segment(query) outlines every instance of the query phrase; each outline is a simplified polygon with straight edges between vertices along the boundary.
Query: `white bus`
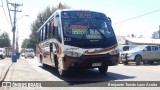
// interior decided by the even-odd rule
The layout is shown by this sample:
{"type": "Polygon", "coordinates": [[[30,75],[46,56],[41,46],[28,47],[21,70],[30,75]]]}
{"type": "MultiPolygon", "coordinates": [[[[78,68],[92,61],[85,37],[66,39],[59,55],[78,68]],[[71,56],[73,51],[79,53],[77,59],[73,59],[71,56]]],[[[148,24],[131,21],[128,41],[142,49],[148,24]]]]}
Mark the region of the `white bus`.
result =
{"type": "Polygon", "coordinates": [[[108,70],[108,66],[118,65],[119,54],[117,41],[111,24],[111,19],[104,14],[99,12],[92,11],[74,10],[69,10],[63,9],[65,10],[58,10],[40,27],[37,32],[37,37],[36,54],[42,64],[44,68],[47,64],[51,66],[56,67],[59,72],[60,75],[62,76],[66,74],[68,70],[79,69],[81,69],[98,68],[100,72],[104,74],[108,70]]]}

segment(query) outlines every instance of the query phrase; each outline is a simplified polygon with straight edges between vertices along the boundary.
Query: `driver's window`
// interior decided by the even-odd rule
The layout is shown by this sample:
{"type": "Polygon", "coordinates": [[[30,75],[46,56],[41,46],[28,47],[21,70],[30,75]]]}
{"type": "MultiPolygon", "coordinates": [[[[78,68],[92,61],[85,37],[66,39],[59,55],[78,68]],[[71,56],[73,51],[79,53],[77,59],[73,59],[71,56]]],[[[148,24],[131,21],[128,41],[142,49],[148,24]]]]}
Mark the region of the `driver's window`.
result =
{"type": "Polygon", "coordinates": [[[111,34],[110,30],[109,30],[106,22],[103,22],[101,25],[102,28],[101,32],[104,34],[105,33],[109,35],[111,34]],[[104,32],[102,32],[102,31],[103,31],[104,32]]]}

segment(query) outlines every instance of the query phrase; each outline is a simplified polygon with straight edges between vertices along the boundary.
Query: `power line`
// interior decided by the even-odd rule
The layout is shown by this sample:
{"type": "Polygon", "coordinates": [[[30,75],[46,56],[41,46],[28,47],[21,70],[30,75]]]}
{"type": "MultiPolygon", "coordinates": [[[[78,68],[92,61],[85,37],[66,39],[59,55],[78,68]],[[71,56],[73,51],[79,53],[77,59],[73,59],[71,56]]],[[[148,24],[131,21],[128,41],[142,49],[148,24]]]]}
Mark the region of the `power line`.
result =
{"type": "Polygon", "coordinates": [[[9,2],[10,1],[6,0],[7,6],[8,11],[10,20],[11,25],[12,25],[12,21],[11,16],[9,9],[9,2]]]}
{"type": "Polygon", "coordinates": [[[134,19],[144,16],[150,14],[160,11],[160,10],[157,10],[147,13],[137,16],[124,20],[116,23],[114,23],[114,25],[117,24],[121,23],[134,19]]]}
{"type": "Polygon", "coordinates": [[[5,16],[8,23],[9,25],[9,21],[6,14],[5,10],[3,6],[3,1],[1,0],[2,4],[3,11],[5,16]]]}

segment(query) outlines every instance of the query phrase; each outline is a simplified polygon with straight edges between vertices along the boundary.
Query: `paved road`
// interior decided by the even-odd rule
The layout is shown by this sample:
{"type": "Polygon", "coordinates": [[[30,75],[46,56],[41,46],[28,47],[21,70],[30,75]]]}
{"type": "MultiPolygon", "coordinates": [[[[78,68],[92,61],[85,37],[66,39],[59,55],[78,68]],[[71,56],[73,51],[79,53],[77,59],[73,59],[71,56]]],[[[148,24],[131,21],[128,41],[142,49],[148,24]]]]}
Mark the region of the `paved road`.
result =
{"type": "MultiPolygon", "coordinates": [[[[106,89],[105,86],[106,86],[106,82],[111,81],[154,81],[160,81],[159,74],[160,76],[160,65],[143,65],[137,66],[133,63],[129,64],[131,65],[124,66],[123,64],[119,64],[118,66],[113,66],[109,67],[108,73],[104,75],[99,74],[99,71],[96,69],[84,70],[74,71],[70,72],[70,73],[67,77],[63,77],[63,78],[58,76],[58,72],[52,67],[49,67],[44,69],[41,65],[37,60],[36,58],[34,59],[27,59],[21,58],[17,63],[13,63],[10,68],[7,75],[5,77],[4,81],[57,81],[53,83],[56,85],[54,86],[63,86],[66,88],[61,88],[61,90],[68,88],[69,89],[75,89],[75,88],[71,88],[75,86],[76,86],[76,89],[80,90],[83,89],[89,89],[93,90],[100,89],[106,89]],[[80,82],[72,82],[74,81],[82,81],[80,82]],[[94,86],[94,88],[88,88],[91,87],[94,86]],[[59,81],[61,82],[56,82],[59,81]],[[70,87],[65,87],[68,86],[70,87]]],[[[125,87],[121,88],[109,88],[111,89],[115,89],[119,90],[124,89],[128,90],[128,88],[125,87]]],[[[142,87],[138,87],[139,90],[140,89],[145,90],[150,88],[142,87]]],[[[155,88],[153,87],[149,90],[160,90],[160,88],[155,88]]],[[[137,89],[137,87],[133,88],[129,88],[130,90],[134,90],[137,89]]],[[[12,88],[11,90],[18,90],[13,88],[12,88]]],[[[0,65],[4,65],[5,64],[0,64],[0,65]]],[[[108,86],[107,89],[109,89],[108,86]]],[[[7,89],[2,89],[5,90],[7,89]]]]}
{"type": "Polygon", "coordinates": [[[105,81],[103,80],[107,81],[111,80],[120,81],[160,81],[159,74],[160,76],[160,66],[159,64],[151,65],[143,65],[137,66],[133,63],[128,64],[130,65],[125,66],[122,64],[117,65],[119,66],[110,66],[108,70],[108,73],[104,75],[99,74],[99,73],[98,69],[82,70],[69,72],[71,73],[65,78],[63,78],[59,77],[57,71],[52,67],[50,67],[43,69],[40,63],[35,59],[36,60],[31,59],[27,59],[27,60],[31,65],[36,70],[43,75],[43,74],[51,76],[53,78],[49,78],[50,80],[59,81],[105,81]]]}

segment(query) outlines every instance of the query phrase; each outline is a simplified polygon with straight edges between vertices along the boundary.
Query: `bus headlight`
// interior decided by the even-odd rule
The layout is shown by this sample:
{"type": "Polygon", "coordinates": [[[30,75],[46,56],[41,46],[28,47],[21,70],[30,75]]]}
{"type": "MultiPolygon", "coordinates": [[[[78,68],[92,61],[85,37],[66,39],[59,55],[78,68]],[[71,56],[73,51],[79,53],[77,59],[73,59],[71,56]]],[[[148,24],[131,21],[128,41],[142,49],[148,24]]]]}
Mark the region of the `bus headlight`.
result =
{"type": "Polygon", "coordinates": [[[64,55],[74,57],[79,57],[83,54],[77,53],[79,52],[69,51],[64,51],[64,55]]]}
{"type": "Polygon", "coordinates": [[[110,52],[111,55],[115,55],[119,53],[119,49],[117,49],[115,50],[110,52]]]}

